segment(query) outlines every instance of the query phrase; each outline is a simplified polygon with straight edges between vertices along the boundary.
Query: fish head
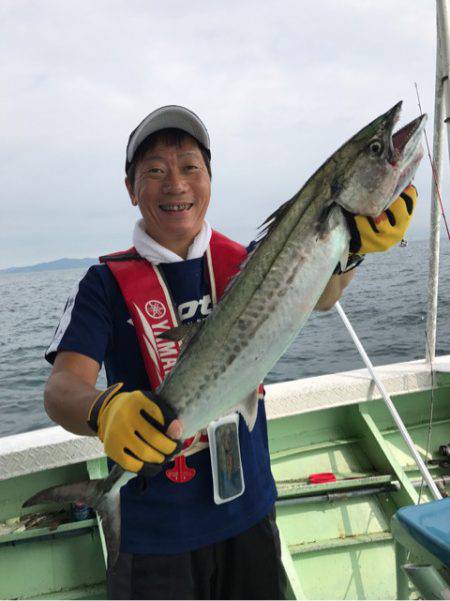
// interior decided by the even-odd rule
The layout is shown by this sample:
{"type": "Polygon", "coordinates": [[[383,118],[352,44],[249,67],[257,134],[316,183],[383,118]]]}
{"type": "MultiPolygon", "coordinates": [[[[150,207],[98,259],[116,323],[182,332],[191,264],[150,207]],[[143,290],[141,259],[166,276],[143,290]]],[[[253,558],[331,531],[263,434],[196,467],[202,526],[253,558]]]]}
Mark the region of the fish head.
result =
{"type": "Polygon", "coordinates": [[[336,175],[332,185],[336,193],[336,202],[351,213],[375,217],[388,207],[411,181],[423,155],[422,136],[427,118],[424,114],[412,121],[394,134],[393,129],[400,116],[402,102],[399,102],[391,109],[373,121],[354,136],[337,152],[335,157],[336,175]]]}

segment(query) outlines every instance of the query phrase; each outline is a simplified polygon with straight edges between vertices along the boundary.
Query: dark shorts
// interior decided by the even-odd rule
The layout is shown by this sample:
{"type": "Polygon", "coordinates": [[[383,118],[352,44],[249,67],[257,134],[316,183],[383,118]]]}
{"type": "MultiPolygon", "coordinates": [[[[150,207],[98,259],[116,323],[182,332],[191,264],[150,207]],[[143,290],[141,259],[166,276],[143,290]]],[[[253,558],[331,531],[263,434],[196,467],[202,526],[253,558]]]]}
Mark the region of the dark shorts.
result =
{"type": "Polygon", "coordinates": [[[121,553],[115,566],[108,574],[108,599],[285,599],[286,577],[282,564],[278,530],[273,511],[266,518],[242,534],[227,540],[186,553],[171,555],[137,554],[121,553]]]}

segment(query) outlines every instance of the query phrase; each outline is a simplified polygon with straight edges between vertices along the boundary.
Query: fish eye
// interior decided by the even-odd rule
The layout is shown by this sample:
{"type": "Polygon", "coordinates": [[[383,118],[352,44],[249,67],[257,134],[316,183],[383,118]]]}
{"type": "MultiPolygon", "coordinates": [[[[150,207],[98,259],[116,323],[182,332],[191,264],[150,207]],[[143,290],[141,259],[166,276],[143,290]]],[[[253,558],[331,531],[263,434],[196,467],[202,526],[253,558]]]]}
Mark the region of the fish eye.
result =
{"type": "Polygon", "coordinates": [[[380,156],[382,154],[384,147],[381,141],[377,140],[375,140],[370,143],[369,148],[370,152],[375,155],[380,156]]]}

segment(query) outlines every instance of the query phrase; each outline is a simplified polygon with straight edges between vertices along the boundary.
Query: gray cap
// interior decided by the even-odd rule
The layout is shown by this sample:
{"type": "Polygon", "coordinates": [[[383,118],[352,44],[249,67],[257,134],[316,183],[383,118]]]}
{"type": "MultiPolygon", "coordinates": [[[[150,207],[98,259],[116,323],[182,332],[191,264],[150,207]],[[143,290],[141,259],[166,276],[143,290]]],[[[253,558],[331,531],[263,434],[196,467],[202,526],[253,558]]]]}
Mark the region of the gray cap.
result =
{"type": "Polygon", "coordinates": [[[131,133],[128,141],[126,153],[126,172],[140,144],[150,135],[160,130],[168,128],[176,128],[187,132],[203,145],[210,155],[210,142],[208,133],[206,127],[200,119],[195,113],[184,107],[176,105],[169,105],[158,108],[147,116],[131,133]]]}

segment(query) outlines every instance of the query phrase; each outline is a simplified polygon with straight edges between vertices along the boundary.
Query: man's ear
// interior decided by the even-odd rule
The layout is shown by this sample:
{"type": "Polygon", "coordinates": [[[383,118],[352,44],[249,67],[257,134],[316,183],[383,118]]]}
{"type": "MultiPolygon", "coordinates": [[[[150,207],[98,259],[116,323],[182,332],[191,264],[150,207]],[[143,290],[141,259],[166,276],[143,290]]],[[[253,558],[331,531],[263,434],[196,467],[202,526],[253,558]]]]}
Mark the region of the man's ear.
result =
{"type": "Polygon", "coordinates": [[[124,181],[130,198],[133,206],[137,206],[138,202],[133,190],[133,187],[130,182],[127,176],[124,181]]]}

